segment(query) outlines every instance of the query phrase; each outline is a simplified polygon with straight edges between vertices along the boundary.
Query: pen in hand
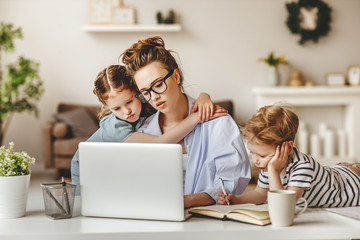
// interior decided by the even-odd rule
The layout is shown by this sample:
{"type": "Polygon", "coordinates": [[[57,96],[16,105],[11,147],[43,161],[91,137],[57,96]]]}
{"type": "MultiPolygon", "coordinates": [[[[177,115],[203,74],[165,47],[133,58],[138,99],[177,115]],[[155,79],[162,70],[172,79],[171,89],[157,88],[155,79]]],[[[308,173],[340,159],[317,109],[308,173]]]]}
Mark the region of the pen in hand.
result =
{"type": "Polygon", "coordinates": [[[225,198],[227,205],[230,205],[230,203],[227,197],[227,193],[225,189],[224,183],[221,177],[219,177],[220,182],[221,184],[222,192],[224,193],[225,197],[225,198]]]}

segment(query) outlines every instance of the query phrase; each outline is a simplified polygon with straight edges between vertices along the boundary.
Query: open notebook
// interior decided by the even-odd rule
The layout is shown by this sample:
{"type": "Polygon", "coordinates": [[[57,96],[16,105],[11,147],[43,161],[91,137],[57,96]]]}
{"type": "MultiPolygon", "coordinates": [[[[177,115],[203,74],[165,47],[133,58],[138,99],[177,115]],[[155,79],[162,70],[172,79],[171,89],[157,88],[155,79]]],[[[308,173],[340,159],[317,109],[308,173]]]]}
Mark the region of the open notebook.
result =
{"type": "Polygon", "coordinates": [[[190,208],[189,212],[196,214],[202,215],[225,220],[228,219],[259,225],[265,225],[270,224],[270,219],[267,205],[243,204],[236,205],[214,205],[202,207],[198,207],[190,208]]]}
{"type": "Polygon", "coordinates": [[[176,144],[152,144],[130,143],[110,143],[80,142],[79,148],[80,187],[81,199],[81,213],[85,216],[107,217],[141,219],[180,221],[184,220],[189,216],[184,214],[182,156],[182,149],[180,145],[176,144]]]}

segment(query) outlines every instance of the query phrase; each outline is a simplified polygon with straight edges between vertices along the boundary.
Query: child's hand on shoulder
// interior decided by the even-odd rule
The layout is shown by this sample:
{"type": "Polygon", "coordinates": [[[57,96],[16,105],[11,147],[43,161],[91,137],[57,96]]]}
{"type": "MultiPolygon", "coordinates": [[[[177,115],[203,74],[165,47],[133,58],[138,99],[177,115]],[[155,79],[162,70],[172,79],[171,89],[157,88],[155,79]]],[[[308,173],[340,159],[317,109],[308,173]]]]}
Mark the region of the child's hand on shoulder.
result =
{"type": "Polygon", "coordinates": [[[199,97],[196,100],[193,107],[192,112],[198,112],[198,116],[200,121],[208,121],[211,115],[212,116],[214,112],[214,105],[209,95],[205,93],[200,93],[199,97]]]}
{"type": "Polygon", "coordinates": [[[228,110],[227,110],[219,105],[215,105],[215,108],[214,113],[211,117],[210,115],[209,121],[210,120],[220,117],[225,116],[228,114],[228,110]]]}
{"type": "MultiPolygon", "coordinates": [[[[222,192],[218,192],[218,199],[217,204],[220,205],[227,205],[227,204],[224,193],[222,192]]],[[[227,197],[231,205],[232,203],[233,205],[232,200],[236,197],[232,194],[227,194],[227,197]]]]}
{"type": "Polygon", "coordinates": [[[214,105],[209,95],[205,93],[201,93],[195,102],[193,107],[192,112],[198,112],[198,118],[201,122],[205,122],[222,116],[226,116],[228,112],[227,110],[218,105],[214,105]]]}

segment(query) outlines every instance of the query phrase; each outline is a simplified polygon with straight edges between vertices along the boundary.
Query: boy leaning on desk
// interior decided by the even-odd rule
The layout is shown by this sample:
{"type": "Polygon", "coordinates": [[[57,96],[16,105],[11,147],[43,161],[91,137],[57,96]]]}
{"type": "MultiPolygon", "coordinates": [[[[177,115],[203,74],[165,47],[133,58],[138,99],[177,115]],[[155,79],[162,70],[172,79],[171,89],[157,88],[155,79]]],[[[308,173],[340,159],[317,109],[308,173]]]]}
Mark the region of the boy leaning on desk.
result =
{"type": "MultiPolygon", "coordinates": [[[[227,194],[227,196],[222,192],[218,192],[218,204],[226,205],[228,200],[232,204],[239,204],[248,203],[261,204],[265,202],[267,198],[267,190],[273,190],[286,189],[296,191],[297,198],[302,197],[306,199],[309,207],[339,207],[360,206],[360,163],[339,163],[333,167],[323,166],[311,157],[298,151],[294,144],[295,136],[298,128],[299,120],[296,114],[290,110],[280,106],[272,105],[260,108],[248,121],[243,131],[245,142],[250,152],[251,158],[254,163],[260,170],[259,176],[256,188],[252,191],[237,195],[227,194]]],[[[303,202],[298,203],[302,206],[303,202]]]]}

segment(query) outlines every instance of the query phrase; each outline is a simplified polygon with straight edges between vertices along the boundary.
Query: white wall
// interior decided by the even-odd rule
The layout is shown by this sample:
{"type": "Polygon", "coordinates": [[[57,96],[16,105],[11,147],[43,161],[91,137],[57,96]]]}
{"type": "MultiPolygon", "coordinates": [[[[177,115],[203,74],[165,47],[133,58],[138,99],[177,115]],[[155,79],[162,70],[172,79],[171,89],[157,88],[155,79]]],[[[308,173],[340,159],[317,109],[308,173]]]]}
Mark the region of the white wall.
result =
{"type": "MultiPolygon", "coordinates": [[[[11,61],[20,54],[40,62],[41,74],[46,90],[39,104],[40,114],[38,119],[26,113],[15,114],[4,142],[14,141],[16,149],[25,150],[38,159],[38,164],[42,163],[42,149],[41,128],[46,122],[50,121],[58,103],[62,101],[92,104],[98,104],[97,99],[92,93],[94,79],[98,72],[107,65],[117,63],[119,54],[138,39],[160,34],[166,40],[166,47],[177,51],[180,57],[183,71],[185,75],[185,87],[188,93],[195,96],[202,91],[208,92],[214,100],[233,99],[235,106],[236,120],[244,122],[254,113],[255,107],[251,90],[253,86],[264,85],[266,81],[266,65],[255,62],[257,58],[266,56],[273,49],[278,54],[284,54],[294,67],[302,71],[305,78],[324,85],[324,75],[329,72],[346,72],[347,67],[352,64],[360,64],[360,31],[358,25],[360,21],[360,0],[326,0],[332,11],[331,31],[327,37],[321,38],[318,44],[310,42],[303,46],[298,45],[299,36],[292,35],[285,24],[287,16],[284,0],[130,0],[124,0],[124,4],[134,6],[136,10],[138,23],[148,24],[155,23],[155,14],[157,10],[166,11],[171,8],[175,9],[178,21],[184,29],[179,33],[89,33],[82,30],[83,25],[87,24],[88,0],[0,0],[0,21],[8,22],[23,28],[24,39],[16,42],[17,49],[13,55],[6,55],[6,61],[11,61]]],[[[288,69],[282,67],[283,83],[286,81],[288,69]]]]}

